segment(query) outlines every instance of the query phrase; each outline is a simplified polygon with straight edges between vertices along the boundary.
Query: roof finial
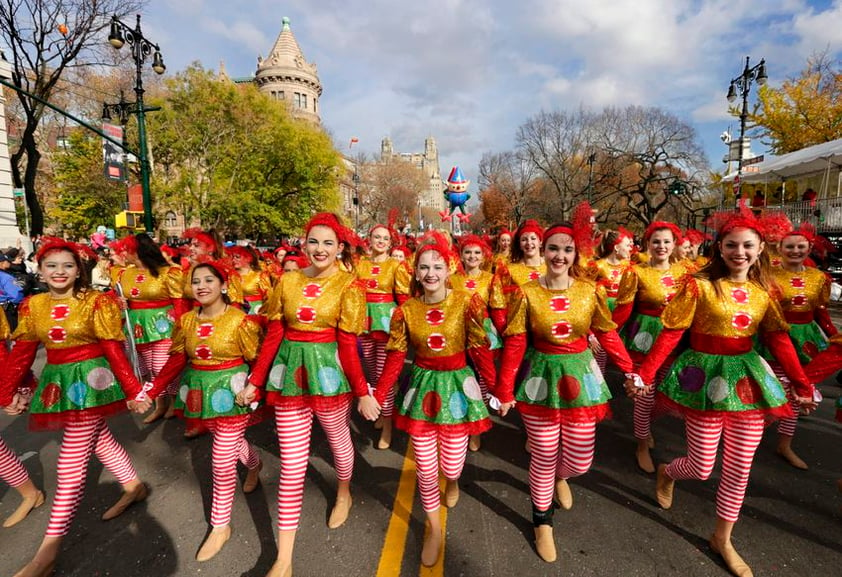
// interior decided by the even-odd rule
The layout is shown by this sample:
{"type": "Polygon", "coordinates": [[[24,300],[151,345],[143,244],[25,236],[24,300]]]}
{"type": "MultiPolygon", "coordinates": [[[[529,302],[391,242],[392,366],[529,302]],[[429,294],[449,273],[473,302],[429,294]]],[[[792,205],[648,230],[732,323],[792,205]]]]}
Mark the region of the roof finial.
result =
{"type": "Polygon", "coordinates": [[[282,24],[283,26],[282,30],[289,30],[290,28],[290,21],[289,17],[284,16],[282,19],[282,24]]]}

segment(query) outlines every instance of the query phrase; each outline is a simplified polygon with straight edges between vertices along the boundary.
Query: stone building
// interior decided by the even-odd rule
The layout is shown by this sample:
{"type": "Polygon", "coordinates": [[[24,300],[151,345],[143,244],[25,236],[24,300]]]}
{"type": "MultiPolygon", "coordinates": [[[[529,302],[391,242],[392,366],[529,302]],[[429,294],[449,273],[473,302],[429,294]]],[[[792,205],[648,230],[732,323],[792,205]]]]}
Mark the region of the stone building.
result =
{"type": "Polygon", "coordinates": [[[395,152],[390,138],[384,138],[381,142],[381,149],[380,160],[397,159],[413,164],[422,170],[428,182],[428,186],[420,192],[419,198],[420,206],[438,211],[445,210],[444,187],[440,171],[438,153],[435,139],[431,136],[425,139],[424,152],[408,153],[395,152]]]}

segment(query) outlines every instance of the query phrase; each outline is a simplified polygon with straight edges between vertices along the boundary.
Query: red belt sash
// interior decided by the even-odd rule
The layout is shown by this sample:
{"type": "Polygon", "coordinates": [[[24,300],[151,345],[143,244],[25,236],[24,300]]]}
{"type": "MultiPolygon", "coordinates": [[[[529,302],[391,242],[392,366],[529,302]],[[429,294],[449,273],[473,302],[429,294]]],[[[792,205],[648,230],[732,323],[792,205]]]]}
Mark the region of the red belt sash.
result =
{"type": "Polygon", "coordinates": [[[466,356],[464,351],[449,356],[431,357],[415,356],[414,365],[424,369],[442,371],[449,371],[461,369],[466,366],[466,356]]]}
{"type": "Polygon", "coordinates": [[[635,308],[637,313],[655,317],[659,317],[663,312],[665,308],[664,306],[657,306],[646,304],[638,304],[635,308]]]}
{"type": "Polygon", "coordinates": [[[390,303],[394,302],[394,296],[390,293],[372,293],[366,292],[366,302],[371,303],[390,303]]]}
{"type": "Polygon", "coordinates": [[[245,301],[250,303],[260,301],[261,301],[265,298],[260,294],[255,294],[253,295],[245,295],[244,298],[245,301]]]}
{"type": "Polygon", "coordinates": [[[727,355],[732,355],[745,354],[753,349],[754,343],[752,337],[726,337],[702,334],[702,333],[691,332],[690,337],[690,344],[692,349],[696,351],[708,354],[727,355]]]}
{"type": "Polygon", "coordinates": [[[784,311],[784,316],[786,321],[791,324],[807,324],[811,323],[814,319],[814,311],[784,311]]]}
{"type": "Polygon", "coordinates": [[[201,365],[191,362],[190,368],[195,370],[206,371],[222,370],[236,367],[241,365],[245,365],[244,361],[240,358],[209,365],[201,365]]]}
{"type": "Polygon", "coordinates": [[[47,362],[50,364],[64,364],[89,360],[105,356],[104,349],[97,343],[68,347],[64,348],[46,349],[47,355],[47,362]]]}
{"type": "Polygon", "coordinates": [[[336,331],[332,329],[312,331],[306,331],[290,328],[284,330],[284,338],[290,341],[300,342],[323,343],[327,343],[336,342],[336,331]]]}
{"type": "Polygon", "coordinates": [[[588,346],[588,341],[587,337],[580,337],[580,338],[570,342],[558,344],[536,339],[533,343],[534,349],[544,354],[571,354],[584,352],[588,346]]]}
{"type": "Polygon", "coordinates": [[[150,309],[162,308],[173,305],[171,300],[140,301],[136,300],[128,300],[128,307],[133,310],[150,309]]]}

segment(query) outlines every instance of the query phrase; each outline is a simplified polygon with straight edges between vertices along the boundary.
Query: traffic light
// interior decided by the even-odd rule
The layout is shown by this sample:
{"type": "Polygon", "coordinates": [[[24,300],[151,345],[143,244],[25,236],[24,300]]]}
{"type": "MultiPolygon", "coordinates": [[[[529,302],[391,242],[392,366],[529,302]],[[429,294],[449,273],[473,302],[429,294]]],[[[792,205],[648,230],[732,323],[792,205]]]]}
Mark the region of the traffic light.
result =
{"type": "Polygon", "coordinates": [[[677,180],[669,184],[668,190],[669,194],[675,195],[679,195],[684,193],[686,189],[686,185],[681,181],[677,180]]]}
{"type": "Polygon", "coordinates": [[[123,211],[115,215],[115,228],[121,229],[144,229],[144,213],[137,211],[123,211]]]}

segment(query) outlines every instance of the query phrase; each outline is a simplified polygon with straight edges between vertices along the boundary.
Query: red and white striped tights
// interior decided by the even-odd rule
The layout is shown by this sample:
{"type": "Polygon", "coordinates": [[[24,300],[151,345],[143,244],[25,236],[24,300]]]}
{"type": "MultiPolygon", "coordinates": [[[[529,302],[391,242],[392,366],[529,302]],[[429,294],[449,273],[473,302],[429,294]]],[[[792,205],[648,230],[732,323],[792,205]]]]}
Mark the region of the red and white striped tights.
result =
{"type": "MultiPolygon", "coordinates": [[[[145,375],[148,380],[152,380],[159,374],[169,357],[169,351],[172,344],[172,339],[164,339],[150,343],[138,344],[137,347],[138,354],[141,365],[141,372],[145,375]]],[[[173,396],[177,393],[180,380],[176,379],[167,386],[166,394],[173,396]]]]}
{"type": "Polygon", "coordinates": [[[529,480],[531,499],[537,509],[544,511],[551,508],[556,478],[566,479],[585,474],[590,468],[594,459],[595,447],[596,423],[558,423],[523,413],[522,418],[527,431],[531,451],[529,473],[529,480]]]}
{"type": "MultiPolygon", "coordinates": [[[[369,381],[373,386],[378,382],[384,366],[386,357],[386,348],[387,340],[379,340],[368,334],[360,336],[362,352],[362,358],[369,381]]],[[[385,419],[391,418],[393,414],[395,398],[397,387],[391,387],[381,408],[381,416],[385,419]]]]}
{"type": "Polygon", "coordinates": [[[278,489],[278,529],[282,531],[298,529],[303,501],[304,485],[309,453],[314,411],[326,435],[333,454],[337,481],[351,481],[354,463],[354,449],[349,427],[351,403],[351,396],[347,395],[345,403],[327,410],[315,410],[309,407],[288,408],[275,406],[276,431],[278,438],[280,457],[280,477],[278,489]]]}
{"type": "Polygon", "coordinates": [[[438,510],[440,506],[439,468],[447,480],[457,480],[461,475],[465,463],[469,438],[467,435],[454,437],[444,436],[436,432],[421,436],[410,435],[415,458],[417,481],[421,500],[424,511],[428,513],[438,510]]]}
{"type": "Polygon", "coordinates": [[[653,420],[653,412],[655,404],[656,390],[660,384],[667,375],[672,365],[672,359],[668,359],[660,368],[657,372],[651,391],[644,395],[634,397],[633,421],[634,435],[636,439],[640,440],[649,439],[651,435],[651,428],[653,420]]]}
{"type": "Polygon", "coordinates": [[[29,479],[28,473],[16,453],[9,448],[1,437],[0,440],[0,479],[12,487],[19,487],[29,479]]]}
{"type": "Polygon", "coordinates": [[[769,363],[775,375],[781,382],[787,394],[787,396],[791,398],[790,405],[793,410],[794,417],[783,417],[778,421],[777,432],[783,436],[794,437],[797,426],[800,404],[792,397],[791,385],[782,366],[776,360],[769,363]]]}
{"type": "Polygon", "coordinates": [[[763,415],[758,412],[721,412],[709,415],[687,414],[685,422],[688,455],[674,460],[667,466],[666,473],[671,479],[678,480],[692,479],[705,480],[709,478],[714,467],[720,438],[723,438],[723,459],[721,475],[716,498],[716,512],[718,517],[728,522],[736,522],[743,504],[753,458],[762,437],[764,425],[763,415]]]}
{"type": "Polygon", "coordinates": [[[260,459],[258,453],[251,444],[247,442],[244,436],[251,415],[240,416],[208,421],[206,425],[213,435],[212,456],[213,486],[213,496],[211,512],[211,526],[218,527],[229,525],[231,517],[231,512],[237,485],[237,461],[242,462],[246,468],[253,469],[259,465],[260,459]]]}
{"type": "Polygon", "coordinates": [[[96,456],[122,486],[138,478],[130,458],[123,447],[115,440],[102,417],[91,417],[91,420],[80,422],[68,422],[65,427],[57,465],[57,485],[46,536],[51,537],[64,537],[68,532],[73,518],[83,496],[88,463],[93,452],[96,456]]]}

